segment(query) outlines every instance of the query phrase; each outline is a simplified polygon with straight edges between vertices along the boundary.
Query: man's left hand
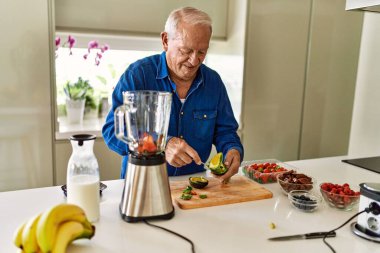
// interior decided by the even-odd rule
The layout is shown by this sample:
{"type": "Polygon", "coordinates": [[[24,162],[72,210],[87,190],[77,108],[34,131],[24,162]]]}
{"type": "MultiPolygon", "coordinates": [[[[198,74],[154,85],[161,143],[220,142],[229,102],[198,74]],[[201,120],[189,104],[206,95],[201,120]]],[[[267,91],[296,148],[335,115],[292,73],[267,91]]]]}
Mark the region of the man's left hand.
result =
{"type": "Polygon", "coordinates": [[[232,149],[228,151],[224,160],[224,164],[228,169],[228,171],[223,175],[219,177],[219,180],[223,183],[228,183],[229,179],[234,175],[238,173],[241,162],[240,154],[236,149],[232,149]]]}

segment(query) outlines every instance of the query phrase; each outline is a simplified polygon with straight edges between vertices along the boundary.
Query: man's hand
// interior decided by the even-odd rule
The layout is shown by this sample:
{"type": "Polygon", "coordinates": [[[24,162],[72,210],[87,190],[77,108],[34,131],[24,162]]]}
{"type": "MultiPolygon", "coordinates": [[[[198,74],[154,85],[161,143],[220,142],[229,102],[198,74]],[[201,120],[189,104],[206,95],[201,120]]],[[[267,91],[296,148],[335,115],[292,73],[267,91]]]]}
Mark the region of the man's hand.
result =
{"type": "Polygon", "coordinates": [[[228,151],[224,160],[224,164],[228,169],[228,171],[223,175],[219,177],[219,180],[223,183],[228,183],[229,179],[238,172],[240,164],[241,164],[240,158],[240,154],[236,149],[232,149],[228,151]]]}
{"type": "Polygon", "coordinates": [[[166,146],[165,152],[166,154],[166,161],[171,165],[178,168],[191,163],[194,160],[196,164],[200,165],[202,162],[198,154],[192,147],[187,144],[185,140],[184,140],[180,138],[174,137],[169,140],[169,141],[166,146]]]}

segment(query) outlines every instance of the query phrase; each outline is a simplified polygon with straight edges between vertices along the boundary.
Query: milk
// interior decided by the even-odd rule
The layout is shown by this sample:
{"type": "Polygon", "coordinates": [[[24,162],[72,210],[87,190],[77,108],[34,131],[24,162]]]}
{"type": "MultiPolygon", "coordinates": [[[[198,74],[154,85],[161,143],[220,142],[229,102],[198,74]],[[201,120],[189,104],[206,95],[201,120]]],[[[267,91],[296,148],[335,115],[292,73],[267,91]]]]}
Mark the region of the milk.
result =
{"type": "Polygon", "coordinates": [[[75,175],[70,178],[67,183],[67,202],[73,204],[77,205],[84,209],[86,215],[90,222],[94,222],[98,220],[100,215],[100,208],[99,201],[100,203],[99,190],[99,177],[90,175],[75,175]]]}

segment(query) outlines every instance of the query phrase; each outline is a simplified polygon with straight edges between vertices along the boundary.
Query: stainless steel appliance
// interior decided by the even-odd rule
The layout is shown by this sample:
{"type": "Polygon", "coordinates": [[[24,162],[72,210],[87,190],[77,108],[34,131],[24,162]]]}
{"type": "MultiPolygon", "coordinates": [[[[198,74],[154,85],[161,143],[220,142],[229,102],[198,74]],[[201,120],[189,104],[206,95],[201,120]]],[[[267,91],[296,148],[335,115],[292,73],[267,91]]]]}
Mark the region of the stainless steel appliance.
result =
{"type": "Polygon", "coordinates": [[[171,219],[174,215],[174,209],[172,202],[164,152],[166,143],[171,108],[172,96],[170,92],[146,91],[128,91],[123,93],[123,105],[119,107],[115,110],[115,133],[116,137],[129,145],[129,156],[125,181],[120,207],[120,212],[123,219],[128,222],[135,222],[147,219],[171,219]]]}
{"type": "Polygon", "coordinates": [[[357,235],[366,239],[377,242],[380,242],[380,183],[363,183],[359,185],[361,194],[360,198],[359,211],[367,210],[370,209],[370,211],[362,213],[358,217],[357,223],[353,223],[351,226],[353,232],[357,235]]]}

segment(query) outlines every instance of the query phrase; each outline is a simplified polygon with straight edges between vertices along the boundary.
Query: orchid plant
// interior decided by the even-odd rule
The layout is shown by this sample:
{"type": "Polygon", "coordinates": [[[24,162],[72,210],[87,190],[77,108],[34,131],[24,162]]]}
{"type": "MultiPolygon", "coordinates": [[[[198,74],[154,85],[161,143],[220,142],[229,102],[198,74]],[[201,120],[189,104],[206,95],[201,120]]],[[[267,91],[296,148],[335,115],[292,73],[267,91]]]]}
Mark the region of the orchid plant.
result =
{"type": "MultiPolygon", "coordinates": [[[[97,109],[98,103],[98,95],[88,80],[84,80],[82,77],[78,77],[78,81],[66,81],[63,86],[63,92],[68,100],[80,100],[85,99],[85,105],[86,111],[92,109],[92,110],[97,109]]],[[[94,40],[88,42],[86,51],[82,56],[85,61],[90,59],[94,59],[95,66],[99,66],[104,53],[109,49],[109,45],[105,44],[101,45],[98,41],[94,40]]],[[[55,37],[55,54],[56,60],[58,57],[58,52],[59,48],[68,48],[69,52],[69,56],[73,56],[76,51],[72,50],[75,46],[77,42],[74,36],[68,35],[66,40],[59,36],[55,37]]]]}

